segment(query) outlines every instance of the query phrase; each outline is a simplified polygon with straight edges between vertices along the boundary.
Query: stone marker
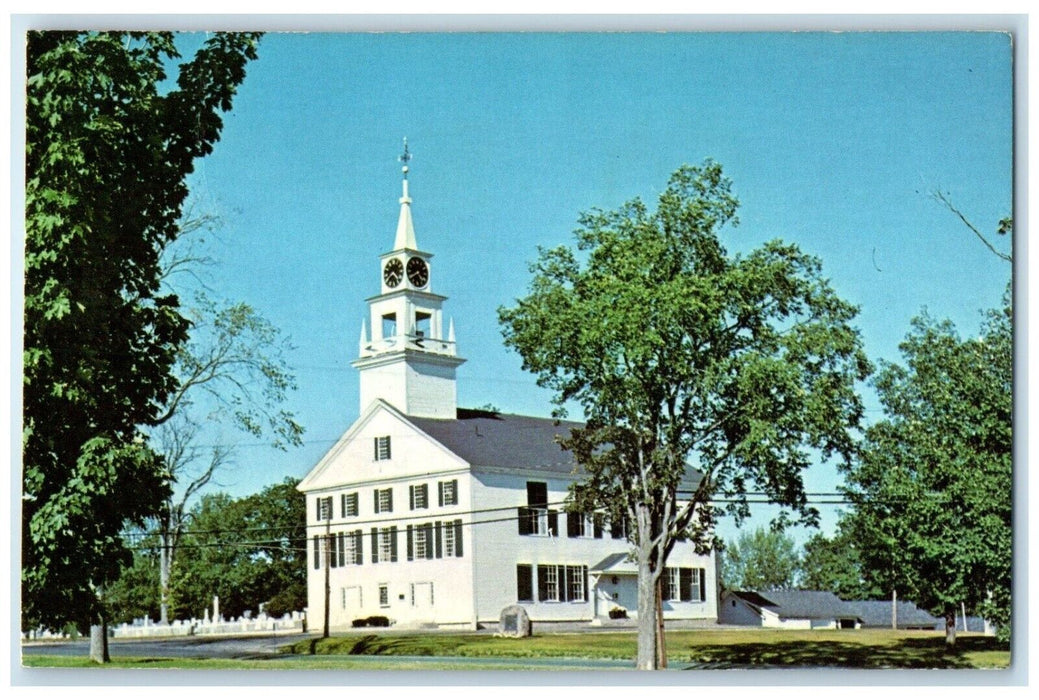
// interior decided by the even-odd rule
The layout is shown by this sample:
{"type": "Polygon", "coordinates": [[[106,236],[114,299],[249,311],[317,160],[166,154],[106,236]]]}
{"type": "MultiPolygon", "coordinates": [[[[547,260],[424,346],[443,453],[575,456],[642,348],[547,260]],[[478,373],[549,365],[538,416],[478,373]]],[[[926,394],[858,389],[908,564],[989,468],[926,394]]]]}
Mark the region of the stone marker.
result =
{"type": "Polygon", "coordinates": [[[502,636],[515,637],[527,637],[531,635],[531,623],[528,615],[523,607],[516,605],[512,605],[503,609],[500,616],[498,634],[502,636]]]}

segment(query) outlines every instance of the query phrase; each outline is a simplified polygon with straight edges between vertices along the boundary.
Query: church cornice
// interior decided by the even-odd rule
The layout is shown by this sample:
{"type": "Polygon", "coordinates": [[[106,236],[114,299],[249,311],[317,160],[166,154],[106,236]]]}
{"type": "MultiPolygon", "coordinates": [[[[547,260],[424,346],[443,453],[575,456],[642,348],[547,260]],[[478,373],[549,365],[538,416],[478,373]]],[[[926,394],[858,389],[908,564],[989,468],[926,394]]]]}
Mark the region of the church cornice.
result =
{"type": "Polygon", "coordinates": [[[419,350],[411,348],[404,348],[399,350],[384,352],[352,360],[351,365],[356,369],[366,369],[399,362],[402,357],[407,361],[412,360],[448,367],[456,367],[464,363],[467,359],[454,355],[449,355],[419,350]]]}
{"type": "Polygon", "coordinates": [[[409,296],[425,298],[431,301],[437,301],[441,302],[446,301],[448,297],[430,292],[406,287],[404,288],[368,297],[365,301],[369,303],[380,300],[397,298],[403,296],[409,296]]]}

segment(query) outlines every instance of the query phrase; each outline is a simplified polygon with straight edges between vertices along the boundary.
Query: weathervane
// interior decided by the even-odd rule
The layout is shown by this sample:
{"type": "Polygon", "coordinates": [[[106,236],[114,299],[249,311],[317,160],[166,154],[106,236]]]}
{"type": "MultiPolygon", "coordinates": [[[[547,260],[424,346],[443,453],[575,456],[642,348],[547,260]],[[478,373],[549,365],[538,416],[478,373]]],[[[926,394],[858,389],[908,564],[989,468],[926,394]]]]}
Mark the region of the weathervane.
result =
{"type": "Polygon", "coordinates": [[[408,164],[412,157],[409,151],[406,136],[403,140],[404,146],[404,153],[398,159],[403,163],[402,172],[406,181],[409,169],[408,164]]]}

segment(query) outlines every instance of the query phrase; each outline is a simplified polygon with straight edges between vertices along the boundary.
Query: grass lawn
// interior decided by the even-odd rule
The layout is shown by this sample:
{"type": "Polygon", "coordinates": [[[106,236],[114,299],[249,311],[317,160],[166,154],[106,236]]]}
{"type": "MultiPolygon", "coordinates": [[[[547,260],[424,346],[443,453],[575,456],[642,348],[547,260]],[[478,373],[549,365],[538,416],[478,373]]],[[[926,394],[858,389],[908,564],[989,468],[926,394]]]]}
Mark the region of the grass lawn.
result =
{"type": "MultiPolygon", "coordinates": [[[[944,669],[1009,668],[1010,650],[990,636],[958,634],[955,650],[946,652],[943,632],[916,632],[881,630],[835,630],[795,631],[755,629],[751,630],[696,630],[668,631],[666,641],[669,663],[673,667],[682,666],[754,668],[763,666],[875,668],[939,668],[944,669]]],[[[448,656],[470,657],[487,656],[516,658],[553,657],[634,659],[636,644],[634,632],[606,632],[583,634],[538,634],[526,639],[499,638],[486,635],[457,634],[402,635],[388,634],[349,635],[300,642],[288,648],[292,653],[345,656],[353,655],[448,656]]]]}
{"type": "MultiPolygon", "coordinates": [[[[496,670],[524,670],[524,659],[561,659],[555,670],[581,669],[580,659],[635,659],[635,635],[634,631],[558,634],[538,634],[526,639],[499,638],[486,634],[393,634],[353,633],[327,639],[305,640],[281,649],[287,654],[301,655],[290,658],[245,659],[182,659],[114,657],[111,667],[131,668],[241,670],[291,670],[316,669],[475,670],[479,659],[501,659],[492,666],[496,670]],[[376,658],[390,656],[457,658],[425,662],[376,658]]],[[[879,630],[806,631],[705,629],[667,632],[669,668],[741,668],[814,667],[868,669],[1007,669],[1010,663],[1010,649],[993,638],[974,634],[959,634],[954,651],[945,651],[944,633],[879,630]]],[[[85,657],[23,656],[24,666],[55,668],[92,666],[85,657]]]]}

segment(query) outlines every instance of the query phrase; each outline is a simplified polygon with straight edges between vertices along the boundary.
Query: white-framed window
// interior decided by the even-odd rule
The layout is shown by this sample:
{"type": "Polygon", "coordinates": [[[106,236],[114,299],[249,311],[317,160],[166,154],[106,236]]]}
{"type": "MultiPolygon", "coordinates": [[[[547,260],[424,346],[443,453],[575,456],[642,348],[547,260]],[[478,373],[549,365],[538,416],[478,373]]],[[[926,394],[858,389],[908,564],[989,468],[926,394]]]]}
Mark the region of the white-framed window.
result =
{"type": "Polygon", "coordinates": [[[395,560],[395,550],[393,538],[393,531],[389,528],[381,528],[379,535],[379,541],[380,561],[386,562],[395,560]]]}
{"type": "Polygon", "coordinates": [[[463,544],[462,519],[442,523],[443,541],[443,557],[463,557],[463,544]]]}
{"type": "Polygon", "coordinates": [[[386,528],[371,528],[371,545],[372,553],[371,560],[373,564],[380,563],[397,562],[397,528],[394,526],[386,528]]]}
{"type": "Polygon", "coordinates": [[[374,511],[376,514],[392,512],[393,508],[392,487],[381,489],[375,489],[374,494],[374,511]]]}
{"type": "Polygon", "coordinates": [[[700,602],[704,601],[703,569],[684,567],[669,567],[665,569],[664,588],[663,593],[666,600],[678,602],[700,602]]]}
{"type": "Polygon", "coordinates": [[[357,517],[359,514],[358,496],[357,492],[343,493],[341,499],[341,513],[343,518],[350,517],[357,517]]]}
{"type": "Polygon", "coordinates": [[[318,497],[316,500],[316,517],[319,522],[327,521],[332,519],[332,499],[331,495],[326,497],[318,497]]]}
{"type": "Polygon", "coordinates": [[[388,584],[379,584],[378,588],[379,594],[379,603],[380,607],[389,607],[388,584]]]}
{"type": "Polygon", "coordinates": [[[555,602],[559,600],[559,594],[558,567],[554,565],[538,565],[539,601],[555,602]]]}
{"type": "Polygon", "coordinates": [[[428,484],[421,484],[419,485],[411,485],[409,488],[409,502],[411,510],[424,509],[428,508],[428,484]]]}
{"type": "Polygon", "coordinates": [[[452,480],[438,482],[438,503],[440,507],[454,505],[458,505],[458,482],[456,478],[452,480]]]}
{"type": "Polygon", "coordinates": [[[373,437],[374,445],[374,460],[377,461],[387,460],[391,458],[391,441],[390,436],[373,437]]]}
{"type": "Polygon", "coordinates": [[[363,563],[362,541],[363,543],[362,533],[360,529],[340,535],[344,538],[341,550],[342,565],[359,565],[363,563]]]}
{"type": "Polygon", "coordinates": [[[431,558],[430,555],[432,547],[432,543],[429,536],[431,531],[427,526],[419,526],[414,531],[414,557],[420,559],[431,558]]]}
{"type": "Polygon", "coordinates": [[[587,566],[577,565],[542,564],[537,566],[537,586],[539,602],[587,602],[587,566]]]}
{"type": "Polygon", "coordinates": [[[587,567],[581,566],[566,566],[566,600],[571,601],[586,601],[585,588],[585,578],[584,573],[587,567]]]}

